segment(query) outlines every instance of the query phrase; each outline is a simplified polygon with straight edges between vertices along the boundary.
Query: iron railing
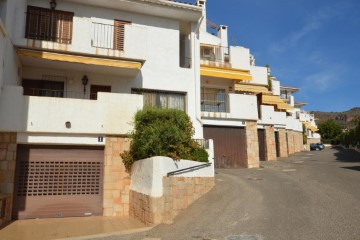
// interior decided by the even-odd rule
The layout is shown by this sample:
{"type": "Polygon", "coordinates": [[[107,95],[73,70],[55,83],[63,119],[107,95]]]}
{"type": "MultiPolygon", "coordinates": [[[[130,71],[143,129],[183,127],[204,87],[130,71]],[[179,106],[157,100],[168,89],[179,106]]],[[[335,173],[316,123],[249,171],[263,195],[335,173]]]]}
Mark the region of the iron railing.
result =
{"type": "Polygon", "coordinates": [[[176,175],[184,173],[190,172],[201,169],[207,167],[211,166],[213,164],[210,162],[208,163],[199,165],[178,170],[170,172],[167,173],[167,177],[176,175]]]}
{"type": "MultiPolygon", "coordinates": [[[[28,95],[33,96],[49,97],[62,98],[82,99],[89,99],[89,94],[83,93],[85,92],[66,91],[62,90],[44,89],[31,88],[30,91],[29,93],[28,91],[28,95]]],[[[90,99],[96,99],[97,95],[97,93],[91,93],[90,95],[90,99]]]]}
{"type": "Polygon", "coordinates": [[[212,45],[202,45],[200,49],[200,56],[201,60],[211,61],[214,62],[229,63],[230,57],[230,49],[231,48],[227,47],[212,45]]]}
{"type": "Polygon", "coordinates": [[[93,35],[91,43],[93,47],[109,49],[118,50],[124,51],[124,38],[125,32],[124,25],[122,24],[116,26],[111,24],[96,23],[92,23],[93,25],[93,35]]]}
{"type": "Polygon", "coordinates": [[[220,92],[208,93],[202,93],[201,96],[201,111],[208,112],[228,112],[228,95],[224,92],[226,91],[218,91],[220,92]]]}

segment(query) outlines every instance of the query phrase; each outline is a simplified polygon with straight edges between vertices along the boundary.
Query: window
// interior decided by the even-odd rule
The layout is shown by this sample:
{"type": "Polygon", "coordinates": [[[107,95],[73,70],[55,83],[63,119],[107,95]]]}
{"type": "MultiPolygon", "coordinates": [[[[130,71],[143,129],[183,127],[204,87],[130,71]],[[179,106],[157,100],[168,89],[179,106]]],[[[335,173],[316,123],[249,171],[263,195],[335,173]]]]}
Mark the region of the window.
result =
{"type": "Polygon", "coordinates": [[[72,29],[73,19],[74,13],[70,12],[61,11],[42,8],[36,7],[28,6],[27,11],[27,17],[25,37],[31,39],[51,41],[60,43],[71,44],[72,36],[72,29]]]}
{"type": "Polygon", "coordinates": [[[165,108],[176,109],[180,110],[185,111],[185,101],[186,93],[179,92],[161,91],[145,89],[132,89],[132,93],[144,95],[144,105],[155,107],[165,108]]]}
{"type": "Polygon", "coordinates": [[[24,89],[24,95],[33,96],[37,96],[56,97],[60,97],[60,98],[64,97],[64,82],[60,81],[37,80],[25,80],[25,78],[22,82],[22,85],[24,89]]]}
{"type": "Polygon", "coordinates": [[[114,24],[109,24],[99,23],[93,22],[93,31],[92,46],[94,47],[110,49],[124,51],[125,41],[125,25],[130,24],[132,23],[130,22],[129,22],[121,20],[114,20],[114,24]]]}
{"type": "Polygon", "coordinates": [[[114,49],[117,50],[124,51],[124,43],[125,29],[125,25],[130,23],[128,22],[127,22],[119,20],[114,20],[114,49]]]}
{"type": "Polygon", "coordinates": [[[225,89],[207,88],[201,88],[201,109],[202,111],[211,112],[227,112],[227,95],[225,91],[225,89]]]}

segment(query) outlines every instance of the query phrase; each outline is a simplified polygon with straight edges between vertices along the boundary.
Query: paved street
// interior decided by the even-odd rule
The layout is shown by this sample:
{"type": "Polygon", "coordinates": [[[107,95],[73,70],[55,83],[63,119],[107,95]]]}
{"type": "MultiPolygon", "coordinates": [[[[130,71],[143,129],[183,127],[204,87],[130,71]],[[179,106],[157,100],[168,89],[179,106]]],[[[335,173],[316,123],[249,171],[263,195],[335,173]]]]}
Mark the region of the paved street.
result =
{"type": "Polygon", "coordinates": [[[172,225],[160,225],[147,232],[131,235],[101,238],[105,240],[126,239],[207,239],[247,239],[251,240],[308,239],[360,239],[360,154],[354,151],[328,148],[320,152],[302,152],[276,162],[262,162],[261,169],[217,170],[216,179],[216,187],[204,197],[193,204],[189,208],[176,218],[172,225]]]}

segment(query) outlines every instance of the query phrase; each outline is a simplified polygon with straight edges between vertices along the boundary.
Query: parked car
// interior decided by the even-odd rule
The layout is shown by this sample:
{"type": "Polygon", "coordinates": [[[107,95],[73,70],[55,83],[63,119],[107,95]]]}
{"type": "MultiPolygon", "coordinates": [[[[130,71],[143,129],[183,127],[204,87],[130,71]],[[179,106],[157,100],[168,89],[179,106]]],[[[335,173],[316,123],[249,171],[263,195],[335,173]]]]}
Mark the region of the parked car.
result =
{"type": "Polygon", "coordinates": [[[325,145],[322,143],[317,143],[318,145],[321,149],[321,150],[325,149],[325,145]]]}
{"type": "Polygon", "coordinates": [[[315,150],[320,151],[318,150],[322,150],[326,147],[321,143],[314,143],[310,144],[310,149],[311,151],[315,150]]]}

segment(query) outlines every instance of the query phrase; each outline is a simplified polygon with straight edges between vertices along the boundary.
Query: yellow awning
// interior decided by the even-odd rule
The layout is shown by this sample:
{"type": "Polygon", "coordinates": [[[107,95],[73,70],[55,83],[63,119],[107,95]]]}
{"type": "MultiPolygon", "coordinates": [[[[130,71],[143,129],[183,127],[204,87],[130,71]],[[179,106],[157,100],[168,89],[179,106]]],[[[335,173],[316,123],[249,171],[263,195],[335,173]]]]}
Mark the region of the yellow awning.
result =
{"type": "Polygon", "coordinates": [[[310,124],[309,122],[302,122],[305,127],[309,130],[314,131],[318,131],[318,129],[310,124]]]}
{"type": "Polygon", "coordinates": [[[247,92],[258,93],[269,93],[269,91],[267,87],[266,86],[262,86],[246,84],[235,84],[235,91],[247,92]]]}
{"type": "Polygon", "coordinates": [[[260,101],[264,104],[275,105],[281,105],[286,104],[285,100],[279,98],[281,97],[274,95],[262,95],[262,101],[260,101]]]}
{"type": "Polygon", "coordinates": [[[24,49],[19,49],[17,53],[20,56],[55,61],[72,63],[76,63],[88,65],[92,65],[108,67],[114,67],[132,69],[141,69],[143,63],[139,62],[132,61],[113,59],[108,59],[96,57],[86,56],[75,55],[60,53],[56,53],[43,51],[39,51],[24,49]]]}
{"type": "Polygon", "coordinates": [[[278,104],[277,107],[278,109],[283,110],[292,110],[295,108],[290,105],[286,103],[283,104],[278,104]]]}
{"type": "Polygon", "coordinates": [[[212,77],[229,79],[238,80],[252,80],[252,76],[250,75],[249,71],[239,69],[229,68],[225,68],[214,66],[201,65],[201,71],[200,71],[202,76],[207,76],[212,77]]]}

